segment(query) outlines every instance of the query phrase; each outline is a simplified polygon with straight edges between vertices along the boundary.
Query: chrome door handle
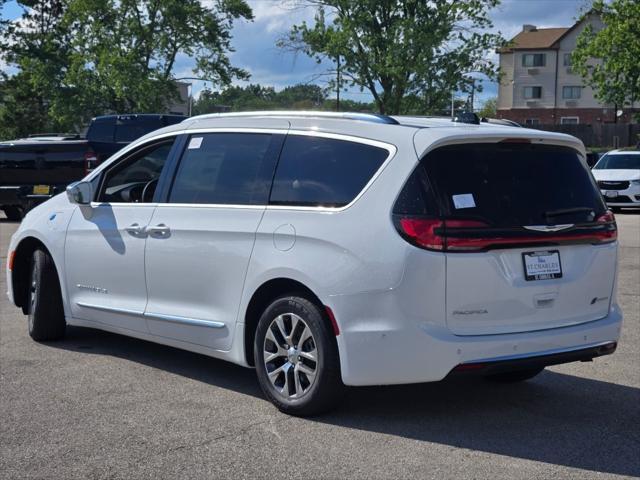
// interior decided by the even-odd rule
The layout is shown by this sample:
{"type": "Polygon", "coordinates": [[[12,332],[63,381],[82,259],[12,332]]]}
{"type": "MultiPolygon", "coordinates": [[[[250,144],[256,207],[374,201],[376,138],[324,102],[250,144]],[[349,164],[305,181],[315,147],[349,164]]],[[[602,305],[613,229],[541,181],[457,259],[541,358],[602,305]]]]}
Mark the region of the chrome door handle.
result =
{"type": "Polygon", "coordinates": [[[165,237],[169,235],[170,233],[170,228],[164,224],[160,224],[155,226],[146,228],[146,232],[150,234],[151,235],[155,235],[161,237],[165,237]]]}
{"type": "Polygon", "coordinates": [[[145,233],[145,227],[141,226],[137,223],[133,223],[133,224],[127,227],[125,227],[125,230],[129,233],[135,235],[140,235],[144,233],[145,233]]]}

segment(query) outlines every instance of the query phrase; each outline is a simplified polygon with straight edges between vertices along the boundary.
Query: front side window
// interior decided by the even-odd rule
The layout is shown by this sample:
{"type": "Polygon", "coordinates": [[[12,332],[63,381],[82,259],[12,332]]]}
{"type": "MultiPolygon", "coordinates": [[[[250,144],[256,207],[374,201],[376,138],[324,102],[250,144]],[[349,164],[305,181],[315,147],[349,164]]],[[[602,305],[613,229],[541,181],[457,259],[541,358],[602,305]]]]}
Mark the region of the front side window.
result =
{"type": "Polygon", "coordinates": [[[290,135],[286,140],[277,168],[269,204],[276,205],[342,207],[353,201],[375,174],[390,153],[385,149],[365,144],[336,139],[297,135],[290,135]]]}
{"type": "Polygon", "coordinates": [[[524,54],[522,57],[522,63],[523,67],[541,67],[545,66],[546,62],[546,54],[535,53],[537,54],[524,54]]]}
{"type": "Polygon", "coordinates": [[[562,91],[563,99],[579,99],[581,96],[582,87],[578,86],[564,86],[562,91]]]}
{"type": "Polygon", "coordinates": [[[106,171],[98,197],[98,201],[103,202],[130,203],[143,203],[152,202],[158,180],[173,145],[174,139],[143,147],[106,171]]]}
{"type": "Polygon", "coordinates": [[[524,98],[527,99],[541,99],[542,87],[538,86],[527,86],[529,87],[524,87],[524,98]]]}
{"type": "Polygon", "coordinates": [[[191,136],[180,162],[178,169],[169,197],[169,203],[210,204],[265,205],[268,197],[270,184],[273,173],[273,165],[266,165],[265,158],[272,142],[273,135],[257,133],[208,133],[191,136]]]}

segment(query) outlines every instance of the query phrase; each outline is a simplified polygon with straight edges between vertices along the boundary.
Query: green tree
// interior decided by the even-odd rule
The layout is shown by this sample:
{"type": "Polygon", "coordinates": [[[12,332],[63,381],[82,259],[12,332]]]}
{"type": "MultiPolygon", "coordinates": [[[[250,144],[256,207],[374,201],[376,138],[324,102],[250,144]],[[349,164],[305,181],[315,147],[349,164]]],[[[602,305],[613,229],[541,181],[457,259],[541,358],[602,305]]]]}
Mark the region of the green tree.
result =
{"type": "Polygon", "coordinates": [[[609,2],[595,0],[591,11],[586,15],[599,15],[603,21],[604,27],[598,31],[588,24],[578,38],[577,46],[572,55],[572,68],[583,77],[594,90],[596,96],[600,101],[620,107],[629,106],[640,100],[640,2],[636,0],[613,0],[609,2]]]}
{"type": "Polygon", "coordinates": [[[25,9],[21,19],[5,27],[0,38],[0,60],[18,68],[14,81],[4,81],[0,93],[12,105],[0,107],[0,132],[13,122],[23,125],[31,132],[41,122],[34,122],[16,102],[33,96],[34,108],[29,109],[43,116],[47,129],[76,129],[95,115],[113,112],[161,112],[177,95],[173,72],[176,60],[181,54],[195,59],[194,73],[218,85],[228,85],[235,78],[246,79],[249,73],[232,65],[229,58],[231,51],[231,29],[236,20],[252,20],[252,11],[244,0],[217,0],[213,2],[189,0],[24,0],[18,3],[25,9]]]}
{"type": "Polygon", "coordinates": [[[35,132],[63,130],[68,126],[49,117],[49,108],[51,103],[58,94],[57,88],[62,82],[65,67],[68,63],[70,50],[69,46],[70,36],[69,32],[61,26],[66,4],[65,0],[49,0],[45,1],[27,1],[21,2],[24,12],[19,21],[7,22],[0,26],[0,62],[19,68],[15,75],[2,74],[0,90],[0,139],[26,135],[35,132]]]}
{"type": "Polygon", "coordinates": [[[495,118],[497,113],[497,97],[493,97],[486,100],[483,104],[481,108],[477,113],[479,117],[495,118]]]}
{"type": "Polygon", "coordinates": [[[470,71],[479,71],[495,78],[496,68],[487,58],[487,52],[504,42],[499,34],[485,33],[492,25],[487,11],[498,4],[500,0],[437,0],[429,2],[417,0],[307,0],[306,3],[317,8],[314,25],[303,23],[295,26],[279,44],[282,48],[303,52],[319,61],[340,59],[342,79],[348,84],[370,92],[380,113],[394,114],[416,109],[415,100],[419,101],[424,111],[441,108],[452,91],[469,89],[469,82],[463,75],[470,71]],[[412,99],[408,105],[404,97],[412,99]]]}

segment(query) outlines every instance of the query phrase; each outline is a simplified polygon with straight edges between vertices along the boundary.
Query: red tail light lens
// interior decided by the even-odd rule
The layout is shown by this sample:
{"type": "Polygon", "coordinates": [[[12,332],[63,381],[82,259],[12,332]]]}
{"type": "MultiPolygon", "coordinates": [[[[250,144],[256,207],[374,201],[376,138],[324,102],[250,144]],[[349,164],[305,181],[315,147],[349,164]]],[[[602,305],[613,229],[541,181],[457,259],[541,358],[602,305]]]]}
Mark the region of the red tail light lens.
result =
{"type": "Polygon", "coordinates": [[[602,224],[607,225],[607,229],[602,231],[597,234],[600,243],[608,243],[617,240],[617,226],[614,214],[609,209],[607,212],[596,219],[595,222],[598,224],[602,224]]]}
{"type": "Polygon", "coordinates": [[[401,218],[399,222],[400,232],[405,238],[415,245],[424,248],[434,250],[444,250],[444,238],[440,233],[435,230],[441,230],[444,222],[438,219],[401,218]]]}
{"type": "Polygon", "coordinates": [[[85,175],[91,172],[97,166],[98,162],[98,158],[95,152],[88,150],[84,156],[84,171],[85,175]]]}
{"type": "Polygon", "coordinates": [[[419,247],[431,250],[469,252],[486,250],[492,248],[506,248],[537,244],[586,243],[597,244],[614,242],[617,238],[617,228],[613,214],[609,210],[592,223],[584,225],[579,225],[565,232],[547,232],[535,234],[530,234],[523,229],[506,229],[501,230],[493,229],[487,224],[478,220],[455,219],[401,218],[397,223],[399,233],[411,243],[419,247]]]}

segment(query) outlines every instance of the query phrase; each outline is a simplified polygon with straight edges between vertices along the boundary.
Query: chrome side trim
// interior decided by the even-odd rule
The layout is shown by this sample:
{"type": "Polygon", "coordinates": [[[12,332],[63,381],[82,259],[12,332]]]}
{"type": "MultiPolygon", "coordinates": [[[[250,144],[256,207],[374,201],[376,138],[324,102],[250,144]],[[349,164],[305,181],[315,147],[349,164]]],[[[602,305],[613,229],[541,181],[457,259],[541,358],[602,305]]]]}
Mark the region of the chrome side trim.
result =
{"type": "Polygon", "coordinates": [[[145,312],[144,316],[154,320],[159,320],[173,323],[184,324],[220,329],[225,327],[225,323],[213,321],[208,320],[196,319],[185,317],[169,315],[154,313],[145,312]]]}
{"type": "Polygon", "coordinates": [[[134,310],[113,307],[91,304],[83,302],[76,302],[76,305],[86,308],[108,312],[118,313],[130,315],[139,315],[137,316],[143,315],[143,312],[134,310]]]}
{"type": "Polygon", "coordinates": [[[462,364],[492,362],[506,361],[530,358],[533,358],[561,353],[565,353],[602,346],[613,343],[612,341],[605,341],[596,343],[583,345],[574,347],[553,349],[549,350],[533,352],[522,354],[509,355],[503,356],[478,359],[463,362],[462,364]]]}

